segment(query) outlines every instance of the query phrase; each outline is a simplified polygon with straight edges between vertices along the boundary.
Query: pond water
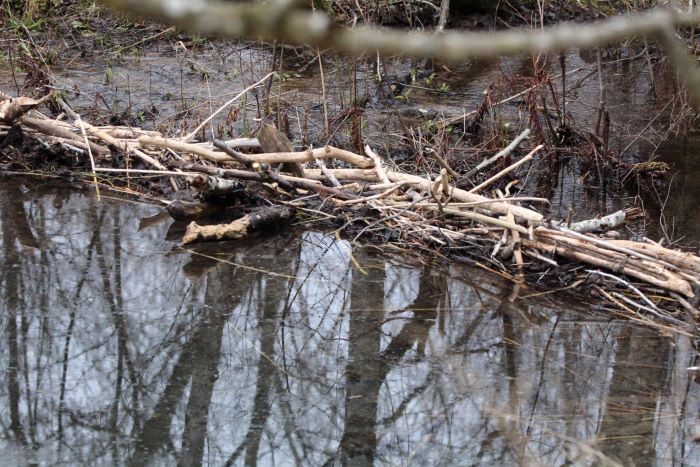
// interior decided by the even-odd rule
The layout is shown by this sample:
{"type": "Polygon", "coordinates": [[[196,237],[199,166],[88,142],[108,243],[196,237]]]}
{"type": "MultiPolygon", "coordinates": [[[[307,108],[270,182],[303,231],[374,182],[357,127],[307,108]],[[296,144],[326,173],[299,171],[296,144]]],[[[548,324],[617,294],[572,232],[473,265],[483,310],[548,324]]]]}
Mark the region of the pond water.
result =
{"type": "MultiPolygon", "coordinates": [[[[355,247],[329,233],[300,229],[247,242],[210,245],[184,250],[176,245],[182,229],[154,206],[68,188],[65,179],[0,178],[0,281],[0,364],[6,376],[0,380],[0,465],[387,465],[700,465],[700,388],[688,368],[697,364],[697,353],[689,336],[664,333],[599,312],[583,298],[519,288],[477,267],[424,267],[355,247]]],[[[520,57],[441,68],[393,96],[387,83],[416,71],[420,63],[403,58],[387,59],[380,68],[384,81],[378,83],[371,63],[325,58],[325,94],[317,61],[305,51],[286,48],[282,78],[274,82],[272,107],[285,112],[295,144],[351,146],[349,107],[355,96],[365,100],[362,112],[363,138],[392,163],[400,164],[429,112],[435,120],[478,108],[488,84],[531,76],[532,59],[520,57]],[[332,136],[324,135],[324,97],[332,136]]],[[[270,71],[270,50],[249,44],[197,41],[175,36],[137,50],[124,50],[120,57],[73,50],[67,66],[52,69],[54,84],[87,120],[106,114],[130,124],[160,128],[173,135],[184,134],[232,96],[270,71]]],[[[666,132],[675,115],[661,111],[675,91],[671,82],[652,78],[644,55],[627,50],[606,56],[603,77],[611,120],[611,143],[629,164],[656,155],[671,165],[669,191],[645,198],[651,237],[700,239],[694,206],[699,201],[697,135],[688,135],[657,147],[650,143],[666,132]]],[[[538,161],[523,179],[524,191],[550,198],[550,215],[562,219],[572,207],[577,220],[635,204],[634,194],[618,187],[586,187],[575,158],[563,158],[554,166],[538,161]]],[[[584,51],[567,54],[568,80],[567,108],[579,127],[593,129],[599,92],[594,59],[584,51]]],[[[213,123],[216,136],[239,136],[253,129],[263,93],[252,93],[213,123]]],[[[475,151],[503,145],[498,140],[475,149],[461,139],[442,154],[452,162],[481,157],[475,151]]],[[[528,124],[517,99],[490,118],[528,124]]],[[[18,94],[21,76],[0,69],[0,89],[18,94]]]]}
{"type": "Polygon", "coordinates": [[[430,268],[406,264],[356,247],[328,233],[301,230],[242,243],[223,243],[182,251],[173,240],[179,228],[156,207],[65,188],[66,180],[5,178],[0,181],[1,248],[0,363],[4,373],[0,387],[0,453],[4,465],[450,465],[700,465],[699,386],[687,368],[696,364],[696,353],[687,335],[669,335],[600,313],[592,314],[582,299],[521,289],[475,267],[430,268]]]}

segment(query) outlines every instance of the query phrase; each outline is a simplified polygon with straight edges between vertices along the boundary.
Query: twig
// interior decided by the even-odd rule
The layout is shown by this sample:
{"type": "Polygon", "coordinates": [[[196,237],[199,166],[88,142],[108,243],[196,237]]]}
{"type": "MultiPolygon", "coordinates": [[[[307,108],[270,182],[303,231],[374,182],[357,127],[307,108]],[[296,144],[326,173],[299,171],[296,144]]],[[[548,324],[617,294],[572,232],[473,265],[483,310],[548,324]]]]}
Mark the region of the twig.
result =
{"type": "Polygon", "coordinates": [[[391,183],[384,169],[382,164],[381,159],[376,153],[372,151],[371,147],[369,145],[365,145],[365,152],[370,159],[374,162],[374,169],[379,179],[383,183],[391,183]]]}
{"type": "Polygon", "coordinates": [[[100,193],[99,186],[97,181],[95,168],[96,168],[93,155],[91,149],[89,141],[82,121],[79,117],[76,122],[80,128],[84,139],[87,146],[87,150],[89,157],[91,165],[93,180],[95,187],[98,203],[100,200],[100,193]]]}
{"type": "Polygon", "coordinates": [[[401,183],[396,185],[381,193],[374,195],[366,197],[359,198],[354,200],[340,201],[336,202],[336,205],[341,206],[347,206],[361,203],[369,201],[374,200],[380,199],[388,196],[403,186],[409,183],[401,183]]]}
{"type": "Polygon", "coordinates": [[[469,193],[475,193],[480,190],[496,181],[508,173],[518,168],[533,158],[535,154],[541,150],[545,145],[538,145],[529,153],[521,159],[515,163],[508,167],[502,170],[495,175],[470,190],[469,189],[469,193]]]}
{"type": "Polygon", "coordinates": [[[507,146],[495,155],[483,161],[479,164],[465,176],[470,177],[475,174],[484,168],[492,164],[502,157],[505,157],[511,153],[519,146],[522,141],[529,138],[530,132],[530,128],[526,129],[519,135],[507,146]]]}
{"type": "Polygon", "coordinates": [[[317,165],[325,176],[327,177],[332,186],[336,187],[340,187],[341,185],[340,183],[335,177],[328,169],[326,165],[324,160],[318,157],[315,161],[317,165]]]}
{"type": "Polygon", "coordinates": [[[461,176],[451,168],[445,159],[438,154],[438,152],[431,148],[426,148],[427,152],[431,153],[432,157],[436,160],[441,167],[447,170],[450,176],[456,179],[461,176]]]}
{"type": "Polygon", "coordinates": [[[255,83],[249,86],[243,90],[224,104],[207,118],[191,132],[180,140],[183,142],[187,142],[193,138],[196,134],[218,114],[252,89],[264,83],[268,78],[274,74],[274,72],[270,72],[261,79],[255,83]]]}
{"type": "Polygon", "coordinates": [[[225,142],[218,140],[214,140],[212,145],[230,156],[235,160],[243,165],[248,168],[252,168],[255,161],[251,159],[247,156],[235,150],[228,146],[225,142]]]}

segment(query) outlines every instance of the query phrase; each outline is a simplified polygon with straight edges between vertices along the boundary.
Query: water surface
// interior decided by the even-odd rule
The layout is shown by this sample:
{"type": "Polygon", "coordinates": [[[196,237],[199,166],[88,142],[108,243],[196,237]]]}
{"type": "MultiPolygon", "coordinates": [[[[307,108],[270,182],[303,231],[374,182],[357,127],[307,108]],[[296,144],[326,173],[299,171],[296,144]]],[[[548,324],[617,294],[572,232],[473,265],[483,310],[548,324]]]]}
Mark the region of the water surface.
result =
{"type": "Polygon", "coordinates": [[[479,268],[413,266],[366,251],[324,232],[302,231],[239,243],[224,243],[183,251],[172,240],[178,230],[153,206],[104,197],[99,201],[88,191],[68,190],[64,180],[4,178],[0,182],[1,233],[0,364],[5,374],[0,385],[0,451],[5,465],[227,465],[603,465],[612,461],[630,465],[700,465],[700,450],[696,443],[700,388],[687,368],[697,360],[691,340],[589,312],[583,300],[518,288],[479,268]]]}

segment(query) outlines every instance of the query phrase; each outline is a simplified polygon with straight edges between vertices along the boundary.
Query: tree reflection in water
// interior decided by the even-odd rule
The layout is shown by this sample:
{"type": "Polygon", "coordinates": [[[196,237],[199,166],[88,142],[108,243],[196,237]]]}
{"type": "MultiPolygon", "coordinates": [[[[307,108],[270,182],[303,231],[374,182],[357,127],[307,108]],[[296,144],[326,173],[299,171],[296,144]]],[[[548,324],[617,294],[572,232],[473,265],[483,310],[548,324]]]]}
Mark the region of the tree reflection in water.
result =
{"type": "Polygon", "coordinates": [[[138,223],[158,210],[150,206],[102,200],[56,187],[5,179],[0,190],[3,292],[0,325],[6,345],[0,346],[0,363],[6,370],[0,392],[3,463],[170,465],[348,465],[600,464],[610,461],[671,464],[700,463],[700,453],[692,441],[698,409],[698,386],[685,369],[695,363],[692,342],[685,336],[663,337],[651,330],[580,313],[582,308],[544,296],[522,301],[513,286],[473,269],[427,269],[401,265],[357,249],[351,262],[349,243],[318,232],[262,238],[252,242],[203,246],[180,253],[165,238],[169,223],[161,217],[138,223]]]}

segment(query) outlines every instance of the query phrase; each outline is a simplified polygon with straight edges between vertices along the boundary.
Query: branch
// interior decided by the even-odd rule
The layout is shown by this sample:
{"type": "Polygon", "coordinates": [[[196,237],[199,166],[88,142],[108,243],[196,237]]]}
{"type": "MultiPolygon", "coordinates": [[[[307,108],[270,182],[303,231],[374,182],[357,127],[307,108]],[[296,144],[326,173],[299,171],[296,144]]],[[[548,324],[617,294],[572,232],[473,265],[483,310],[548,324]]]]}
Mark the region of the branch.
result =
{"type": "Polygon", "coordinates": [[[327,15],[321,12],[311,12],[290,8],[288,4],[283,7],[272,7],[265,3],[231,4],[218,0],[100,0],[107,6],[174,24],[192,32],[213,36],[220,35],[268,40],[274,39],[289,43],[304,43],[314,47],[332,47],[339,51],[357,55],[369,51],[377,51],[384,55],[402,54],[458,62],[473,58],[488,58],[525,52],[536,53],[555,52],[570,48],[589,48],[611,44],[635,36],[652,37],[663,35],[669,26],[691,26],[700,22],[700,9],[679,13],[665,9],[656,9],[644,14],[616,16],[604,21],[588,24],[561,24],[533,32],[526,30],[510,30],[491,33],[458,32],[452,31],[437,35],[428,31],[406,31],[392,28],[360,27],[349,29],[333,24],[327,15]]]}

